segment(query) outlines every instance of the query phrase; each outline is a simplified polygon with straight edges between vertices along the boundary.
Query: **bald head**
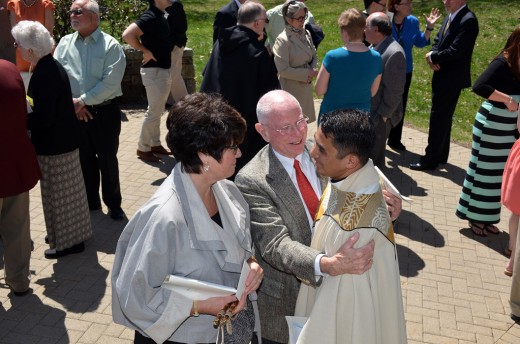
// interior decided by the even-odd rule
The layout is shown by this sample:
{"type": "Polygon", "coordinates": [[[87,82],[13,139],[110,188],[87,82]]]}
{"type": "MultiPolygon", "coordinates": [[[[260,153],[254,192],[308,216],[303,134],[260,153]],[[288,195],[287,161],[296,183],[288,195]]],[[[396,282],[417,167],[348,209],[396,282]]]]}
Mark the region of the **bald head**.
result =
{"type": "Polygon", "coordinates": [[[289,108],[298,108],[301,113],[301,107],[299,103],[295,97],[289,93],[285,91],[281,90],[274,90],[267,93],[261,97],[257,104],[256,110],[258,122],[266,124],[275,123],[278,114],[283,112],[289,108]]]}
{"type": "Polygon", "coordinates": [[[392,29],[390,21],[388,17],[385,13],[380,12],[376,12],[368,16],[366,20],[365,35],[366,40],[373,45],[377,45],[387,37],[392,35],[392,29]]]}
{"type": "Polygon", "coordinates": [[[259,123],[255,124],[255,129],[271,146],[277,153],[289,158],[294,158],[304,152],[307,133],[307,118],[302,113],[301,107],[295,97],[283,90],[275,90],[264,95],[259,101],[257,105],[257,115],[259,123]]]}

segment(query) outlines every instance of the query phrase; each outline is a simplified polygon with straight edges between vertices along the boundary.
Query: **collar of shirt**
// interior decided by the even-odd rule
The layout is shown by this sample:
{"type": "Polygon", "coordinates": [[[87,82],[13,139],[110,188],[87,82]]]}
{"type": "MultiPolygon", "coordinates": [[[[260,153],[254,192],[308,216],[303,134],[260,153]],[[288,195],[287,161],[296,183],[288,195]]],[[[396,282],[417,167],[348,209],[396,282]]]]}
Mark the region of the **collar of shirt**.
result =
{"type": "MultiPolygon", "coordinates": [[[[315,171],[316,171],[314,165],[311,160],[309,153],[305,149],[304,152],[295,158],[300,162],[300,167],[312,186],[318,198],[322,197],[321,196],[321,189],[319,179],[315,171]]],[[[294,168],[294,160],[296,159],[286,157],[277,152],[273,149],[275,155],[281,163],[284,168],[287,172],[294,184],[298,189],[295,169],[294,168]]]]}
{"type": "MultiPolygon", "coordinates": [[[[300,164],[302,171],[307,178],[311,185],[318,198],[321,199],[322,192],[320,182],[318,177],[313,163],[307,150],[305,148],[304,152],[296,157],[300,164]]],[[[294,168],[294,160],[296,159],[286,157],[277,152],[273,149],[274,154],[278,159],[288,174],[296,189],[298,192],[303,205],[304,203],[303,197],[299,190],[298,183],[296,177],[296,172],[294,168]]],[[[307,218],[309,223],[309,227],[312,233],[314,219],[310,215],[308,211],[306,211],[307,218]]]]}
{"type": "Polygon", "coordinates": [[[238,8],[240,8],[242,4],[241,4],[239,0],[235,0],[236,5],[237,3],[238,8]]]}
{"type": "Polygon", "coordinates": [[[386,41],[392,38],[391,34],[390,36],[385,37],[383,40],[376,45],[371,45],[371,48],[379,52],[379,50],[382,44],[386,41]]]}
{"type": "Polygon", "coordinates": [[[98,26],[96,30],[90,35],[86,37],[82,37],[77,31],[74,33],[74,41],[78,39],[84,41],[88,39],[92,39],[95,42],[97,42],[101,36],[102,35],[100,27],[98,26]]]}

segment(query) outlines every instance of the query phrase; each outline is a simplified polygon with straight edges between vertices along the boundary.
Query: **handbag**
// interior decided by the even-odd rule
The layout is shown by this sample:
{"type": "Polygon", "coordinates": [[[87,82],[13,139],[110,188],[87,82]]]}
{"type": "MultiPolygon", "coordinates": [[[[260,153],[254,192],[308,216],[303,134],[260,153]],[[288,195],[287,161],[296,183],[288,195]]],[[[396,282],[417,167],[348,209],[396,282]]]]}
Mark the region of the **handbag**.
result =
{"type": "Polygon", "coordinates": [[[231,314],[238,303],[238,301],[229,304],[222,310],[218,313],[214,321],[214,326],[217,327],[218,332],[216,344],[247,344],[251,341],[255,324],[255,316],[252,304],[248,297],[246,306],[242,311],[236,314],[231,314]]]}

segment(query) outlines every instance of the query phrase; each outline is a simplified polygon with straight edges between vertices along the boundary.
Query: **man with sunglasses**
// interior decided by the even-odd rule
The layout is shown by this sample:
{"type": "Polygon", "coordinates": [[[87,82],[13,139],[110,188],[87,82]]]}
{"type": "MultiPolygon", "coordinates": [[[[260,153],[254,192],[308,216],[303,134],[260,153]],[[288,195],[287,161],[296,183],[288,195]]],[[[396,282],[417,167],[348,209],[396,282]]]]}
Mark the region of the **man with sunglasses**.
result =
{"type": "MultiPolygon", "coordinates": [[[[307,141],[307,119],[303,114],[298,101],[288,92],[281,90],[274,90],[264,95],[259,101],[256,109],[258,121],[255,125],[256,130],[268,144],[237,174],[235,181],[249,205],[251,217],[251,233],[257,254],[258,261],[264,270],[264,279],[258,294],[258,303],[262,328],[262,343],[267,344],[287,343],[289,338],[285,316],[293,316],[301,280],[312,286],[320,285],[323,275],[362,274],[370,268],[374,245],[370,243],[360,248],[353,248],[359,236],[354,236],[342,246],[334,255],[328,256],[310,247],[313,230],[313,222],[319,200],[328,180],[318,175],[312,161],[310,154],[313,144],[307,141]]],[[[400,214],[401,201],[387,192],[385,198],[393,220],[400,214]]]]}
{"type": "Polygon", "coordinates": [[[102,185],[102,197],[103,201],[109,209],[111,218],[115,220],[123,220],[125,215],[121,207],[121,196],[117,155],[121,125],[120,109],[114,99],[122,95],[121,82],[126,66],[126,59],[122,48],[116,39],[100,30],[99,25],[99,4],[94,0],[77,0],[72,3],[69,11],[72,28],[77,32],[62,37],[54,53],[54,58],[60,62],[67,72],[71,86],[72,94],[77,118],[80,122],[80,160],[86,187],[88,201],[90,210],[101,210],[101,202],[99,194],[100,181],[102,185]]]}
{"type": "Polygon", "coordinates": [[[256,122],[256,105],[261,96],[269,91],[280,88],[276,67],[264,44],[264,29],[268,21],[264,7],[260,4],[252,1],[246,1],[238,11],[238,25],[223,30],[215,44],[205,69],[200,91],[207,93],[218,93],[234,107],[247,121],[247,132],[244,142],[239,146],[243,156],[237,161],[236,172],[246,164],[265,144],[261,136],[253,129],[256,122]]]}

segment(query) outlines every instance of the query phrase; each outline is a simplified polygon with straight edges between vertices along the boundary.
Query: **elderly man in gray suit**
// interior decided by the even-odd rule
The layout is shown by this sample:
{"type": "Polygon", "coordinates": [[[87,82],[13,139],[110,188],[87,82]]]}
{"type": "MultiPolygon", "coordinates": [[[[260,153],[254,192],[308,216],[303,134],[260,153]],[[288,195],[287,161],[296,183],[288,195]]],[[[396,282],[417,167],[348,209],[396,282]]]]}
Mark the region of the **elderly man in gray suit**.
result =
{"type": "MultiPolygon", "coordinates": [[[[282,90],[275,90],[264,95],[259,101],[257,107],[258,122],[254,127],[268,143],[237,175],[235,181],[249,205],[251,216],[251,232],[257,254],[257,258],[264,271],[264,279],[258,293],[258,300],[262,329],[262,344],[287,343],[289,339],[285,316],[293,315],[301,280],[313,286],[319,285],[323,275],[362,274],[371,267],[374,246],[373,242],[360,248],[353,248],[359,236],[355,236],[348,241],[332,256],[328,256],[310,247],[314,214],[327,180],[318,176],[309,154],[311,142],[306,143],[308,118],[303,115],[299,103],[292,95],[282,90]]],[[[386,192],[386,200],[391,214],[395,219],[401,210],[401,200],[386,192]]]]}
{"type": "Polygon", "coordinates": [[[370,14],[366,20],[365,34],[366,40],[370,43],[372,48],[381,54],[383,65],[383,70],[381,82],[377,92],[371,101],[371,114],[376,130],[376,139],[371,157],[375,165],[382,170],[385,168],[385,154],[386,142],[389,134],[392,127],[398,124],[402,118],[403,112],[402,93],[403,95],[406,79],[406,61],[404,52],[400,44],[393,39],[392,34],[392,27],[389,19],[387,15],[381,12],[378,12],[370,14]]]}

